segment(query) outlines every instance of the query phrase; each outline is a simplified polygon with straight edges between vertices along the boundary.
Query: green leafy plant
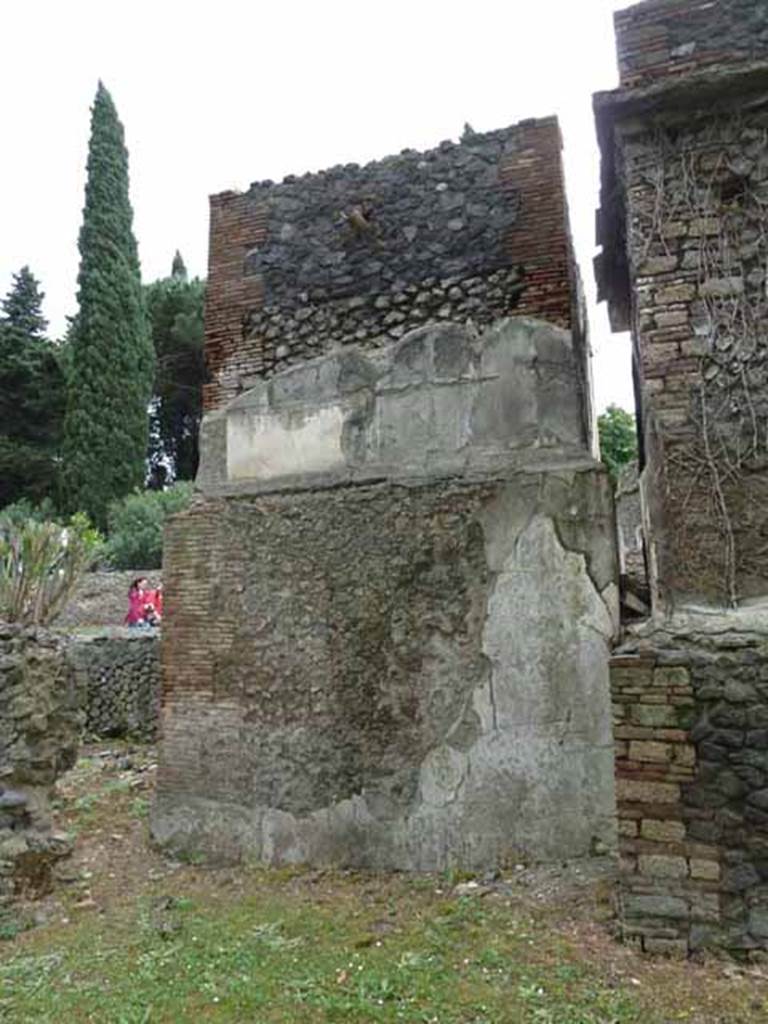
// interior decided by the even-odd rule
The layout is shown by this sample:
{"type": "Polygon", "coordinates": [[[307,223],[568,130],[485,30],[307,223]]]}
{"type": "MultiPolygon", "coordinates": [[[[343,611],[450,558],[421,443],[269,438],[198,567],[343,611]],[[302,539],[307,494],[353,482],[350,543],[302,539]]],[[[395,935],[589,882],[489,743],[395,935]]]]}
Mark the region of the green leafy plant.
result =
{"type": "Polygon", "coordinates": [[[74,517],[66,527],[58,523],[29,520],[21,524],[0,517],[0,615],[8,621],[31,625],[48,625],[61,613],[79,579],[93,564],[98,555],[101,538],[83,514],[74,517]]]}
{"type": "Polygon", "coordinates": [[[52,522],[57,521],[55,506],[49,497],[36,504],[26,497],[5,506],[0,510],[0,519],[6,523],[11,523],[17,526],[23,526],[27,521],[44,522],[52,522]]]}
{"type": "Polygon", "coordinates": [[[162,560],[163,528],[168,517],[185,509],[191,501],[193,490],[192,483],[181,482],[163,491],[138,492],[112,504],[109,511],[109,539],[107,545],[107,559],[116,569],[146,569],[161,568],[162,560]]]}
{"type": "Polygon", "coordinates": [[[636,422],[634,415],[613,404],[597,417],[601,456],[615,484],[623,467],[637,457],[638,450],[636,422]]]}

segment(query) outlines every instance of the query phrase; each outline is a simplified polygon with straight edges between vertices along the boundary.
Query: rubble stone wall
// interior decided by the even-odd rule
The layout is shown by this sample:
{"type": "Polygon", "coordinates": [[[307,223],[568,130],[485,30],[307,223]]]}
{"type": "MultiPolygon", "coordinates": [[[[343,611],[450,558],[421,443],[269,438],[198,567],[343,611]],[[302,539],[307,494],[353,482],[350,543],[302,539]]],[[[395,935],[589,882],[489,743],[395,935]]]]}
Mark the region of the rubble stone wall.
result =
{"type": "Polygon", "coordinates": [[[585,447],[572,336],[551,324],[511,318],[479,334],[461,325],[428,326],[376,352],[347,349],[283,372],[207,417],[198,501],[167,528],[164,573],[168,611],[164,620],[160,763],[151,827],[155,839],[171,851],[220,858],[425,870],[502,866],[522,856],[536,861],[579,856],[616,845],[607,661],[618,610],[615,526],[609,478],[585,447]]]}
{"type": "Polygon", "coordinates": [[[630,640],[614,655],[611,666],[621,863],[621,919],[624,937],[648,951],[683,955],[703,947],[720,947],[743,953],[768,946],[768,629],[729,631],[722,619],[718,625],[630,640]]]}
{"type": "Polygon", "coordinates": [[[58,777],[75,764],[83,721],[83,697],[77,676],[68,661],[63,640],[51,632],[0,623],[0,905],[15,896],[37,896],[47,891],[51,883],[51,865],[70,848],[69,840],[52,830],[50,801],[52,787],[58,777]]]}
{"type": "Polygon", "coordinates": [[[649,465],[647,485],[651,556],[663,598],[702,599],[726,603],[768,594],[768,551],[764,510],[768,501],[768,477],[764,455],[768,441],[768,312],[764,205],[768,197],[768,163],[765,142],[768,131],[768,104],[759,104],[744,112],[689,113],[685,120],[660,117],[621,128],[619,139],[619,172],[626,191],[629,263],[642,394],[646,455],[649,465]]]}
{"type": "Polygon", "coordinates": [[[72,636],[68,639],[67,652],[70,661],[81,679],[84,701],[86,734],[102,737],[129,737],[145,741],[154,739],[157,731],[161,681],[159,651],[160,638],[156,631],[131,630],[118,628],[72,636]]]}
{"type": "Polygon", "coordinates": [[[686,75],[696,70],[768,58],[768,11],[763,3],[752,0],[717,0],[713,3],[693,3],[689,0],[650,0],[617,12],[614,16],[621,85],[627,87],[648,84],[661,78],[686,75]]]}
{"type": "MultiPolygon", "coordinates": [[[[348,165],[277,182],[255,182],[247,193],[226,192],[212,197],[206,317],[206,356],[210,377],[204,396],[207,410],[220,407],[264,377],[344,345],[378,348],[425,324],[453,321],[481,327],[510,314],[533,316],[572,330],[576,346],[581,344],[580,290],[570,242],[557,120],[545,118],[482,134],[471,133],[422,154],[411,150],[364,166],[348,165]]],[[[586,352],[579,359],[582,401],[588,406],[586,352]]]]}
{"type": "Polygon", "coordinates": [[[622,88],[593,98],[601,150],[601,200],[596,267],[600,296],[608,300],[613,329],[632,329],[641,468],[640,491],[652,607],[652,618],[631,628],[612,665],[620,829],[623,860],[620,910],[626,936],[649,950],[682,953],[713,945],[745,953],[768,946],[765,824],[768,676],[768,518],[768,309],[765,205],[768,200],[768,8],[751,0],[651,0],[615,15],[622,88]]]}

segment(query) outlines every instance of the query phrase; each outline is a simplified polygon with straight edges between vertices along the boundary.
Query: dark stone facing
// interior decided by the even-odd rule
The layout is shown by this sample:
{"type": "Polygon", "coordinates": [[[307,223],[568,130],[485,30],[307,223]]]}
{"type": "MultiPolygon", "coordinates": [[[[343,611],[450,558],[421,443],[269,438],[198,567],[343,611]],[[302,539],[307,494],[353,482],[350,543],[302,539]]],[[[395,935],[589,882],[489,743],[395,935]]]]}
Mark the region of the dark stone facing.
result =
{"type": "Polygon", "coordinates": [[[519,212],[519,194],[504,189],[499,179],[499,162],[516,149],[516,138],[505,132],[492,132],[476,136],[461,146],[442,146],[423,153],[407,152],[360,167],[341,166],[297,179],[291,175],[280,184],[253,184],[250,195],[257,201],[263,191],[267,209],[266,241],[245,254],[245,273],[264,275],[266,305],[278,303],[285,309],[299,307],[303,290],[314,301],[386,292],[431,278],[466,278],[500,269],[505,264],[503,243],[519,212]]]}

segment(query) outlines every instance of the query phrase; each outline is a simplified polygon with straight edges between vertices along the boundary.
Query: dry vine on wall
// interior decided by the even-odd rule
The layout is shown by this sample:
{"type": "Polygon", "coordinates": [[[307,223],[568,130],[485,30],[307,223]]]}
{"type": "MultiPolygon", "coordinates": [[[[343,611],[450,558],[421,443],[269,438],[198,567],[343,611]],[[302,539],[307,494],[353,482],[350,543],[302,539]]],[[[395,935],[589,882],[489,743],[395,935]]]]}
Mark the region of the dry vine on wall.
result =
{"type": "Polygon", "coordinates": [[[636,285],[635,328],[643,357],[645,399],[663,444],[663,485],[667,535],[661,540],[668,584],[679,592],[702,590],[733,604],[757,591],[768,577],[768,302],[766,287],[768,187],[768,111],[676,124],[658,123],[653,131],[632,139],[624,148],[624,172],[629,202],[630,254],[636,285]]]}

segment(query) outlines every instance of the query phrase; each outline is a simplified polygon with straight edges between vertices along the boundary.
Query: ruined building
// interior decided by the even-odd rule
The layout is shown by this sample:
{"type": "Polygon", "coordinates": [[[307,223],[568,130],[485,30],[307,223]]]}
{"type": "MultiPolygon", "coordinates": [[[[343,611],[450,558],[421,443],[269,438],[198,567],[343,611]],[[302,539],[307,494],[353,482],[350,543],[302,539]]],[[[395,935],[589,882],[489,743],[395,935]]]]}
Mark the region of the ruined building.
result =
{"type": "Polygon", "coordinates": [[[617,746],[617,790],[622,859],[622,918],[626,937],[647,949],[679,953],[711,944],[744,951],[768,946],[768,392],[767,212],[768,208],[768,6],[755,0],[648,0],[615,15],[621,88],[594,97],[602,160],[602,187],[598,234],[603,250],[597,264],[598,283],[616,330],[632,330],[641,452],[640,485],[653,610],[651,620],[632,628],[611,665],[617,746]]]}
{"type": "Polygon", "coordinates": [[[613,510],[608,478],[594,457],[588,354],[567,220],[557,122],[545,118],[359,167],[347,166],[213,197],[206,333],[209,372],[197,501],[171,525],[166,541],[162,747],[152,834],[169,849],[220,858],[417,869],[479,867],[584,854],[614,845],[615,815],[608,667],[617,603],[613,510]]]}

